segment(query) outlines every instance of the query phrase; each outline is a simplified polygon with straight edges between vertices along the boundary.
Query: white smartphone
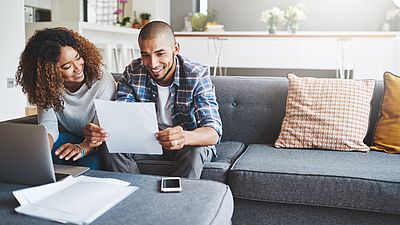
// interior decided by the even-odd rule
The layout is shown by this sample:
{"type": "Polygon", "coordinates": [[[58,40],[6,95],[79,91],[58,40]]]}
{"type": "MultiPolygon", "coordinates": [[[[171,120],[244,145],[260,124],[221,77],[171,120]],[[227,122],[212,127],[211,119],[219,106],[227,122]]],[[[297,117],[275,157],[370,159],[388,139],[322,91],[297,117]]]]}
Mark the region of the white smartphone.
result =
{"type": "Polygon", "coordinates": [[[180,192],[182,191],[181,178],[179,177],[166,177],[161,179],[161,192],[180,192]]]}

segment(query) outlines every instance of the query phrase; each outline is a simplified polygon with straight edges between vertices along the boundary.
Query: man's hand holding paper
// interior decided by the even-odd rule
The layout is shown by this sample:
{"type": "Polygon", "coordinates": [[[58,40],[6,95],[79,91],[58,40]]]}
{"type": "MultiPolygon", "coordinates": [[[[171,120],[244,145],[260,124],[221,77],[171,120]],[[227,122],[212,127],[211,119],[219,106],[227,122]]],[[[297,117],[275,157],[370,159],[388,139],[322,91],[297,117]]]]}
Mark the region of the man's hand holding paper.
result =
{"type": "Polygon", "coordinates": [[[182,149],[185,145],[185,134],[183,128],[180,126],[176,126],[174,127],[170,127],[156,133],[156,137],[159,142],[164,149],[171,150],[178,150],[182,149]]]}

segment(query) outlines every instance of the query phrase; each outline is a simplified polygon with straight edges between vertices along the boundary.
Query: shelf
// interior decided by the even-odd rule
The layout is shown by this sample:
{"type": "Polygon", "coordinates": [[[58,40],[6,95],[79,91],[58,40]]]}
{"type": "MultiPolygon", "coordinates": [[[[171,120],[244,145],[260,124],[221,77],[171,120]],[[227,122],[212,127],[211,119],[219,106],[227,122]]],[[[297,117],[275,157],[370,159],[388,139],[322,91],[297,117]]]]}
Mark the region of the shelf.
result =
{"type": "Polygon", "coordinates": [[[84,22],[79,22],[79,24],[82,28],[83,29],[87,30],[91,30],[107,32],[121,33],[138,35],[140,31],[140,29],[131,28],[127,27],[114,26],[101,24],[95,24],[84,22]]]}

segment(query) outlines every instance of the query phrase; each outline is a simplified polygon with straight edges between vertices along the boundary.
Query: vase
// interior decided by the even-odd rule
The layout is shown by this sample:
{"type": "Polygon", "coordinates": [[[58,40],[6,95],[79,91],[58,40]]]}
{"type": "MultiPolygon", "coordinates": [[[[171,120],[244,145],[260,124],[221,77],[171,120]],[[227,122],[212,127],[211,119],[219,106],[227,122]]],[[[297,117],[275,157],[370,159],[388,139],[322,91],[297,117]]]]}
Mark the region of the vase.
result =
{"type": "Polygon", "coordinates": [[[276,34],[276,25],[272,24],[270,24],[267,28],[268,31],[270,35],[276,34]]]}
{"type": "Polygon", "coordinates": [[[269,34],[271,35],[276,34],[276,29],[272,27],[268,29],[269,34]]]}
{"type": "Polygon", "coordinates": [[[141,22],[141,27],[143,27],[149,23],[151,21],[148,19],[142,19],[141,22]]]}
{"type": "Polygon", "coordinates": [[[140,28],[140,24],[137,22],[138,23],[133,23],[132,25],[132,29],[133,28],[139,29],[140,28]]]}
{"type": "Polygon", "coordinates": [[[296,34],[297,30],[298,32],[299,26],[299,22],[297,21],[292,21],[288,23],[287,29],[290,34],[296,34]]]}

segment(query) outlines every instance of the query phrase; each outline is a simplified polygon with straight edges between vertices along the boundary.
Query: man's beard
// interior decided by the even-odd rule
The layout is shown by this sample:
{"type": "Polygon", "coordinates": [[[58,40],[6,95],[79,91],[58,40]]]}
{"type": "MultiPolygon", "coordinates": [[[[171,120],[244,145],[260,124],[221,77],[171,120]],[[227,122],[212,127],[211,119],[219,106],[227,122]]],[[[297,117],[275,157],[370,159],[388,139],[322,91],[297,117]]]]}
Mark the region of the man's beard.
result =
{"type": "Polygon", "coordinates": [[[164,75],[164,77],[166,77],[172,69],[174,67],[175,63],[175,55],[173,55],[172,60],[173,63],[168,69],[164,75]]]}

